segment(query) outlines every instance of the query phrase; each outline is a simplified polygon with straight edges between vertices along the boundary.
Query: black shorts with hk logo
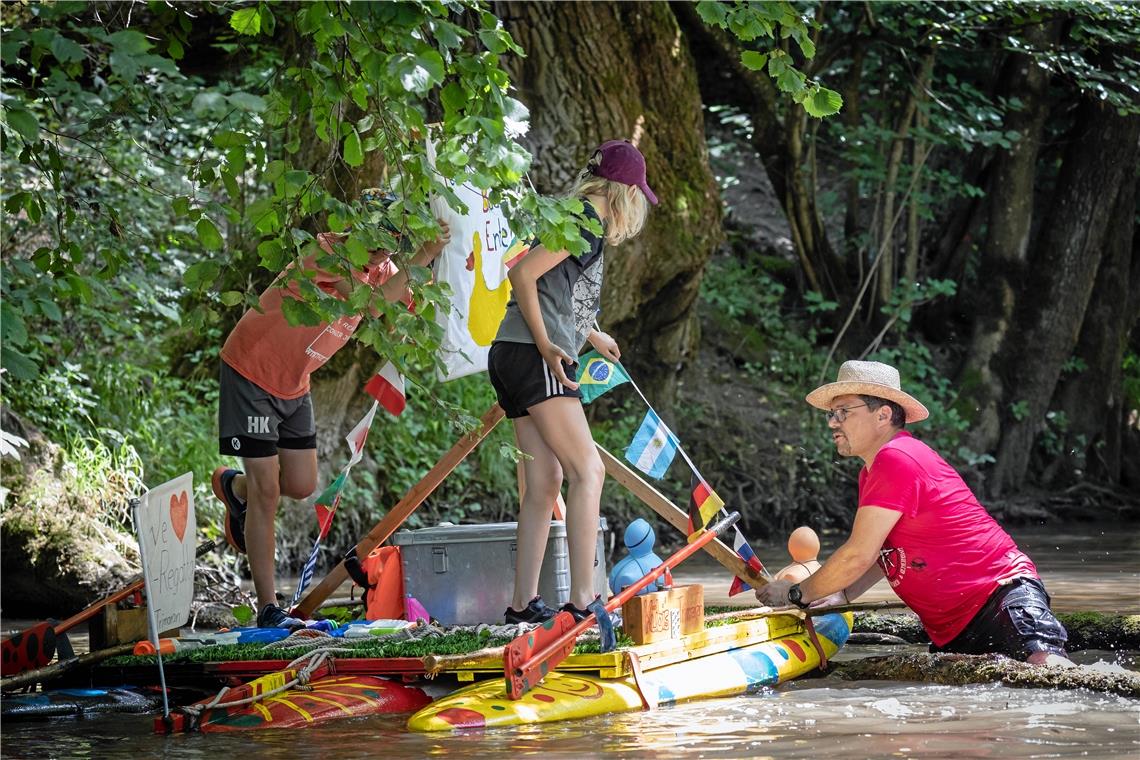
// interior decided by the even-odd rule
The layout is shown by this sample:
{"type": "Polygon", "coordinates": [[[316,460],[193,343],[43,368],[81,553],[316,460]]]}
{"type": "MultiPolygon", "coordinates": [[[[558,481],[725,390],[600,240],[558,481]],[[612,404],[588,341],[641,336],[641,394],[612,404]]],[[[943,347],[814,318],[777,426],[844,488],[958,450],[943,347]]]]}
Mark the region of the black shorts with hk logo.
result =
{"type": "MultiPolygon", "coordinates": [[[[529,408],[548,399],[561,396],[581,399],[580,391],[567,388],[557,379],[544,360],[534,344],[497,341],[491,347],[488,357],[488,372],[500,404],[509,420],[527,416],[529,408]]],[[[564,365],[566,376],[572,380],[576,377],[578,364],[564,365]]]]}
{"type": "Polygon", "coordinates": [[[220,453],[244,458],[259,458],[276,456],[279,449],[303,450],[316,448],[316,435],[314,414],[310,394],[287,400],[275,397],[241,375],[222,360],[220,371],[219,423],[220,453]]]}

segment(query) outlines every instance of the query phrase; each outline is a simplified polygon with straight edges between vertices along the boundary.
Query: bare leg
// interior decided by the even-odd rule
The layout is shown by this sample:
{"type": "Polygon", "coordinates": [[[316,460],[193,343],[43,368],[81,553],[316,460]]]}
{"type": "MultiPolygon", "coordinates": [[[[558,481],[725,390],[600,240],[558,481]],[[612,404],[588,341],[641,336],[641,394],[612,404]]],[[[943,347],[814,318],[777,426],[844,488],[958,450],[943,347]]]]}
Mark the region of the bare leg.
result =
{"type": "Polygon", "coordinates": [[[275,518],[281,495],[299,499],[308,497],[315,488],[317,472],[316,450],[281,449],[277,456],[242,460],[246,476],[235,478],[234,491],[246,499],[245,538],[248,558],[259,610],[267,604],[276,604],[275,579],[275,518]]]}
{"type": "MultiPolygon", "coordinates": [[[[554,397],[529,408],[530,417],[546,445],[551,449],[561,465],[568,484],[566,524],[570,559],[571,583],[570,601],[578,608],[583,609],[594,600],[594,569],[601,494],[605,476],[604,466],[594,444],[580,400],[567,397],[554,397]]],[[[548,499],[545,503],[548,510],[550,503],[548,499]]]]}
{"type": "MultiPolygon", "coordinates": [[[[514,421],[520,450],[531,457],[523,462],[525,484],[520,510],[518,526],[515,582],[511,608],[522,611],[529,601],[537,595],[541,566],[547,544],[553,505],[561,487],[564,472],[555,455],[542,439],[535,424],[527,416],[514,421]]],[[[558,600],[545,600],[554,605],[558,600]]]]}

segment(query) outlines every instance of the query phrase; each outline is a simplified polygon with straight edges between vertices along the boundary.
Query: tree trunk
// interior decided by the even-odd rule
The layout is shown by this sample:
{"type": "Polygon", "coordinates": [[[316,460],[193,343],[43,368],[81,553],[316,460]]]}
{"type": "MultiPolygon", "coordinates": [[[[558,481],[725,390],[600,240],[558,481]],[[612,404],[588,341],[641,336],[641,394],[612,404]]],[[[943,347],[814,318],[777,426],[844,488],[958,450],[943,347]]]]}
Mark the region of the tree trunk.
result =
{"type": "Polygon", "coordinates": [[[1075,347],[1107,239],[1115,201],[1134,165],[1140,133],[1140,117],[1125,117],[1094,101],[1082,101],[1053,195],[1053,201],[1042,230],[1025,292],[1032,295],[1018,303],[1014,317],[1016,344],[1005,344],[999,358],[1005,391],[1003,399],[1005,420],[992,481],[992,493],[996,496],[1023,485],[1032,448],[1063,366],[1075,347]]]}
{"type": "MultiPolygon", "coordinates": [[[[1017,132],[1018,138],[1008,151],[999,153],[993,162],[989,185],[989,224],[982,255],[978,284],[969,311],[976,315],[965,367],[959,377],[964,381],[963,407],[974,411],[969,416],[975,420],[966,445],[979,453],[993,450],[1000,436],[1001,415],[999,409],[1004,390],[993,362],[1009,333],[1020,285],[1023,279],[1034,209],[1034,188],[1038,155],[1047,113],[1049,74],[1028,55],[1011,54],[999,76],[1004,86],[999,95],[1020,98],[1025,105],[1023,109],[1011,112],[1006,119],[1005,129],[1017,132]]],[[[1044,48],[1057,38],[1057,28],[1036,27],[1028,36],[1044,48]]]]}
{"type": "Polygon", "coordinates": [[[1130,284],[1136,280],[1140,261],[1140,252],[1133,246],[1136,176],[1127,176],[1110,218],[1114,220],[1082,327],[1075,355],[1085,366],[1060,383],[1051,408],[1064,411],[1068,423],[1065,451],[1080,451],[1083,462],[1065,457],[1071,468],[1082,468],[1086,474],[1110,483],[1119,483],[1121,474],[1122,438],[1126,421],[1123,394],[1122,364],[1130,330],[1140,316],[1140,299],[1130,296],[1130,284]]]}
{"type": "Polygon", "coordinates": [[[531,109],[531,129],[524,141],[535,157],[530,176],[541,193],[564,194],[596,145],[607,139],[629,138],[646,154],[649,181],[661,203],[652,209],[644,233],[608,252],[600,325],[617,336],[632,372],[654,403],[668,408],[674,395],[676,369],[691,358],[700,335],[694,307],[705,263],[720,240],[721,204],[708,162],[700,97],[694,65],[669,5],[656,3],[497,3],[494,10],[528,55],[508,64],[520,98],[531,109]]]}

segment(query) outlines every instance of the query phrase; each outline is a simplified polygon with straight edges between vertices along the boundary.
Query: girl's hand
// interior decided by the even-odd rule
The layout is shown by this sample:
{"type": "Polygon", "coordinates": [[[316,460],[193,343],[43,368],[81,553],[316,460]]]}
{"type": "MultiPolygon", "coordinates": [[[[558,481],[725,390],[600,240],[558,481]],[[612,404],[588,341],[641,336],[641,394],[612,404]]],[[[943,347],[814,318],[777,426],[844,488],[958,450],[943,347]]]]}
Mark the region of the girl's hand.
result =
{"type": "Polygon", "coordinates": [[[611,361],[616,362],[620,360],[621,353],[616,340],[606,333],[594,330],[588,337],[589,342],[600,354],[611,361]]]}
{"type": "Polygon", "coordinates": [[[561,348],[552,342],[548,342],[543,346],[539,347],[539,351],[546,363],[560,383],[571,390],[576,390],[579,385],[566,375],[565,367],[573,364],[574,360],[561,348]]]}

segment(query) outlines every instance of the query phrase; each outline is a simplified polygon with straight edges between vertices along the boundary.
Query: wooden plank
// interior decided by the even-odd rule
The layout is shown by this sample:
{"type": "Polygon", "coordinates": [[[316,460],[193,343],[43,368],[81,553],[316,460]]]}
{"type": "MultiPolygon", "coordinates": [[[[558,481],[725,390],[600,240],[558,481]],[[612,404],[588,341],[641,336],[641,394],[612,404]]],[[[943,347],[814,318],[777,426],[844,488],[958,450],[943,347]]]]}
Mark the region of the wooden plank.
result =
{"type": "MultiPolygon", "coordinates": [[[[608,474],[685,536],[688,529],[688,513],[677,506],[602,446],[596,444],[608,474]]],[[[767,581],[748,566],[732,548],[718,538],[703,547],[714,559],[733,574],[754,588],[766,585],[767,581]]]]}
{"type": "Polygon", "coordinates": [[[622,606],[623,627],[626,634],[638,645],[674,638],[694,633],[704,628],[703,585],[691,584],[635,596],[622,606]]]}
{"type": "MultiPolygon", "coordinates": [[[[496,402],[482,417],[480,427],[464,435],[405,495],[372,529],[354,548],[359,559],[364,560],[371,550],[388,539],[403,523],[504,417],[503,409],[496,402]]],[[[333,594],[349,576],[342,561],[327,574],[300,602],[293,613],[307,619],[323,601],[333,594]]]]}

